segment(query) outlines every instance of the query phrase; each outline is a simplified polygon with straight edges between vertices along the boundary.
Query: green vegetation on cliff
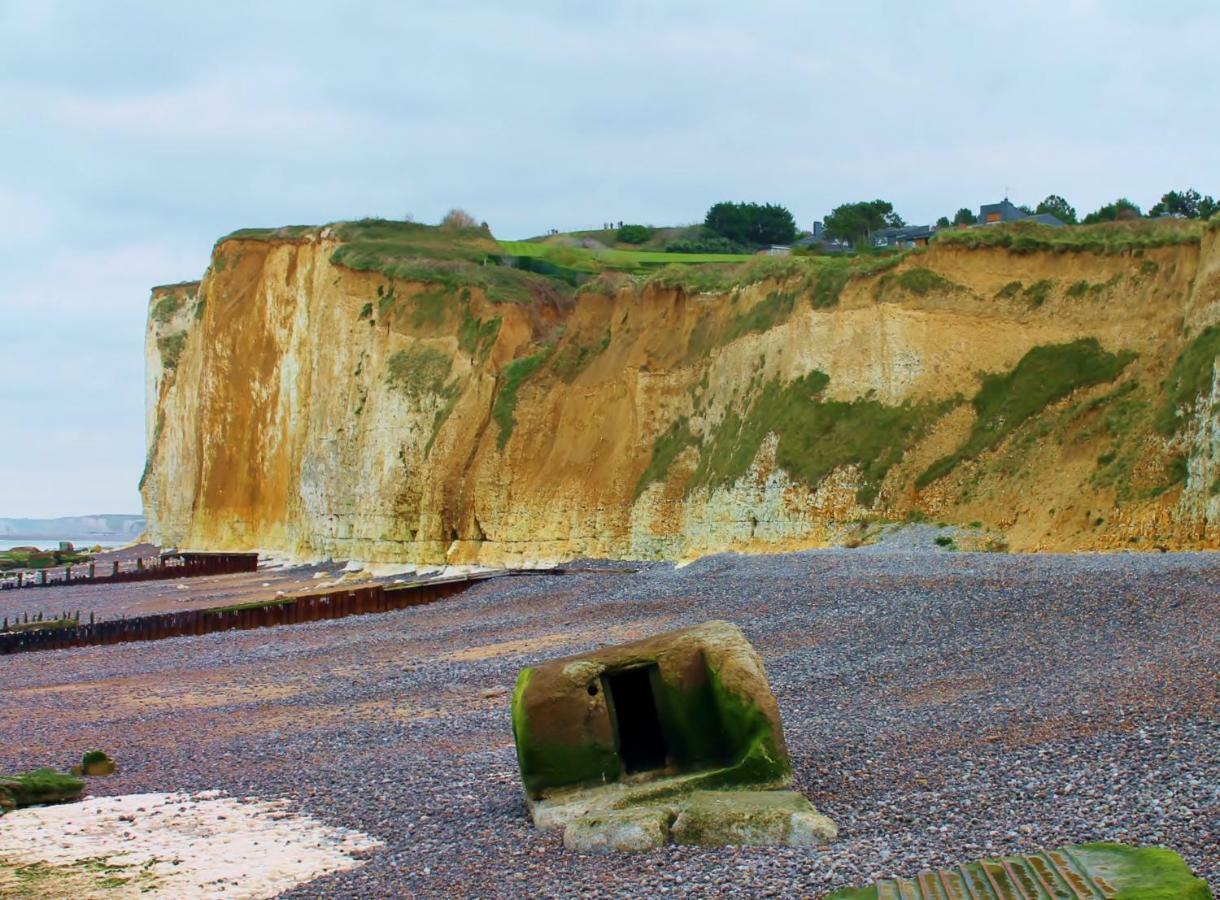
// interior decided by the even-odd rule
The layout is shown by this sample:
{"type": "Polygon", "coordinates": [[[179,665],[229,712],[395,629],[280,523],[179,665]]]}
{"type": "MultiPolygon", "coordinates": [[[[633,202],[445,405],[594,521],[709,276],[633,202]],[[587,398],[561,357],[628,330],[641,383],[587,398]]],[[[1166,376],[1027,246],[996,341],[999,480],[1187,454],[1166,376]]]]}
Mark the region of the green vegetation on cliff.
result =
{"type": "Polygon", "coordinates": [[[663,479],[675,459],[689,446],[698,446],[700,459],[686,484],[686,491],[730,485],[747,474],[768,434],[777,435],[776,463],[794,479],[815,488],[834,470],[847,465],[857,467],[857,501],[871,506],[888,471],[954,402],[887,404],[868,397],[848,401],[828,400],[821,397],[830,380],[826,374],[816,370],[785,385],[776,380],[766,383],[743,412],[729,410],[715,428],[700,438],[692,434],[687,419],[679,419],[655,440],[651,460],[636,486],[636,497],[652,482],[663,479]]]}
{"type": "Polygon", "coordinates": [[[1079,388],[1113,381],[1134,357],[1131,352],[1109,353],[1102,349],[1096,339],[1088,338],[1065,344],[1035,347],[1027,353],[1010,373],[987,375],[972,402],[976,413],[976,420],[966,441],[958,450],[936,461],[917,477],[915,486],[923,487],[950,472],[963,460],[975,457],[997,446],[1016,428],[1050,404],[1060,400],[1079,388]]]}
{"type": "Polygon", "coordinates": [[[441,394],[452,367],[453,359],[447,353],[431,347],[419,346],[404,350],[400,350],[391,355],[387,361],[386,381],[389,386],[404,393],[413,399],[418,399],[427,394],[441,394]]]}
{"type": "Polygon", "coordinates": [[[515,425],[515,411],[518,399],[518,392],[521,385],[547,358],[546,351],[514,360],[505,367],[501,374],[501,382],[492,411],[492,416],[499,427],[497,447],[502,450],[510,438],[515,425]]]}
{"type": "Polygon", "coordinates": [[[187,336],[186,332],[178,332],[178,333],[162,336],[157,339],[157,345],[164,370],[175,370],[185,346],[187,336]]]}
{"type": "Polygon", "coordinates": [[[1157,427],[1164,435],[1173,435],[1181,428],[1183,410],[1193,404],[1211,388],[1217,362],[1220,357],[1220,325],[1213,324],[1202,330],[1180,353],[1165,384],[1166,397],[1157,417],[1157,427]]]}

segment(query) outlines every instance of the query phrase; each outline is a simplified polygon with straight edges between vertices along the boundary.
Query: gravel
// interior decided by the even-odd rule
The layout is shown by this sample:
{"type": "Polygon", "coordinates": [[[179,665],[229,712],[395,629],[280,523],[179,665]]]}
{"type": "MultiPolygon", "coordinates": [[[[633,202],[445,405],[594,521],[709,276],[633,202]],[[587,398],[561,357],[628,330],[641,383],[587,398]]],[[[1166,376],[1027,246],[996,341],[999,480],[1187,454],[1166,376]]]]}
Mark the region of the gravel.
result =
{"type": "Polygon", "coordinates": [[[1171,845],[1199,874],[1220,888],[1220,716],[1220,556],[1204,554],[1027,555],[932,552],[904,545],[870,552],[836,550],[763,557],[715,556],[684,567],[589,563],[566,575],[499,578],[432,606],[306,625],[0,658],[0,770],[69,762],[90,746],[105,748],[120,762],[120,774],[89,783],[96,794],[221,788],[237,796],[288,797],[323,822],[367,831],[388,845],[355,871],[318,879],[288,894],[293,897],[500,896],[817,895],[837,887],[978,857],[1095,840],[1171,845]],[[840,826],[840,840],[825,850],[672,847],[636,855],[588,858],[563,850],[560,833],[538,833],[529,825],[516,774],[507,692],[524,664],[714,618],[737,622],[762,654],[782,713],[799,789],[840,826]]]}

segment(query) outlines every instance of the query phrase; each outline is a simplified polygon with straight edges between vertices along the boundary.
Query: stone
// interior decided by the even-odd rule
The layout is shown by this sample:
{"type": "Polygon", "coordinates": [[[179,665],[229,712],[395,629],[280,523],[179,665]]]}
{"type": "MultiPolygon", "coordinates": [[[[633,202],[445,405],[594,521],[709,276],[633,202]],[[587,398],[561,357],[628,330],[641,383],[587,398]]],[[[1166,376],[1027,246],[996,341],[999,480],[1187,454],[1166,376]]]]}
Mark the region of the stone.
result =
{"type": "Polygon", "coordinates": [[[803,795],[793,791],[765,791],[724,790],[720,791],[696,791],[684,799],[671,830],[673,843],[718,846],[724,845],[810,847],[828,844],[837,837],[837,828],[831,820],[817,811],[803,795]]]}
{"type": "Polygon", "coordinates": [[[83,775],[92,777],[112,775],[116,770],[116,762],[103,751],[94,750],[86,752],[83,756],[80,768],[83,775]]]}
{"type": "Polygon", "coordinates": [[[836,827],[801,795],[789,790],[791,769],[777,706],[760,659],[736,625],[715,621],[540,664],[522,670],[513,693],[512,720],[520,770],[530,813],[537,828],[565,827],[565,846],[583,852],[603,853],[647,849],[667,843],[807,847],[827,843],[836,836],[836,827]]]}
{"type": "Polygon", "coordinates": [[[673,810],[662,806],[643,806],[589,815],[569,822],[564,829],[564,846],[570,850],[584,853],[605,854],[617,852],[634,852],[655,849],[667,844],[670,837],[670,823],[673,818],[673,810]]]}
{"type": "Polygon", "coordinates": [[[699,787],[716,788],[724,786],[781,787],[790,783],[791,770],[777,705],[757,654],[734,624],[716,621],[529,667],[519,674],[512,701],[513,726],[521,777],[532,812],[537,802],[581,788],[596,789],[611,783],[637,784],[700,772],[699,787]]]}

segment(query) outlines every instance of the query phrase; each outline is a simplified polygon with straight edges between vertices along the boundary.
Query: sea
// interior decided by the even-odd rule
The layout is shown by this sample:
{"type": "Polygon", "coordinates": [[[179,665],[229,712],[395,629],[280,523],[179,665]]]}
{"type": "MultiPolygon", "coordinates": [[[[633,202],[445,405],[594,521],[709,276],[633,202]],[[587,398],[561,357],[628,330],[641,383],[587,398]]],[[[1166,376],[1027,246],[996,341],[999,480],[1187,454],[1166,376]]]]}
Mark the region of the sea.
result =
{"type": "Polygon", "coordinates": [[[42,549],[58,549],[60,540],[71,541],[77,549],[90,549],[95,546],[100,546],[105,549],[124,546],[130,541],[100,540],[94,537],[77,537],[67,536],[63,538],[50,539],[42,538],[28,538],[22,539],[0,538],[0,551],[8,550],[20,546],[33,546],[42,549]]]}

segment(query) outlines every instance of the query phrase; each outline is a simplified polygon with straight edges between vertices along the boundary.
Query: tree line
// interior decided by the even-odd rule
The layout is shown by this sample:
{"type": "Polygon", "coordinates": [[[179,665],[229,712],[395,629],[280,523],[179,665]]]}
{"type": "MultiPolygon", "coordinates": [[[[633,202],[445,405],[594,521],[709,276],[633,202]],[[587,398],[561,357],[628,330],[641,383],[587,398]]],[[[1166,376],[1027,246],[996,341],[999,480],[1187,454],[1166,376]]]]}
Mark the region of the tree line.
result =
{"type": "MultiPolygon", "coordinates": [[[[739,203],[726,201],[714,204],[705,215],[704,225],[727,245],[752,246],[792,243],[798,234],[794,217],[783,205],[771,203],[739,203]]],[[[830,239],[855,244],[865,241],[875,231],[889,227],[900,227],[906,224],[891,202],[878,199],[841,204],[823,218],[825,236],[830,239]]],[[[1062,195],[1050,194],[1034,207],[1018,205],[1026,214],[1051,214],[1067,225],[1091,224],[1140,218],[1144,215],[1139,206],[1124,196],[1080,218],[1075,208],[1062,195]]],[[[1220,204],[1213,197],[1189,188],[1181,191],[1171,190],[1147,211],[1149,217],[1170,216],[1207,219],[1220,212],[1220,204]]],[[[970,208],[962,207],[952,217],[942,216],[935,222],[939,228],[976,225],[979,219],[970,208]]]]}

